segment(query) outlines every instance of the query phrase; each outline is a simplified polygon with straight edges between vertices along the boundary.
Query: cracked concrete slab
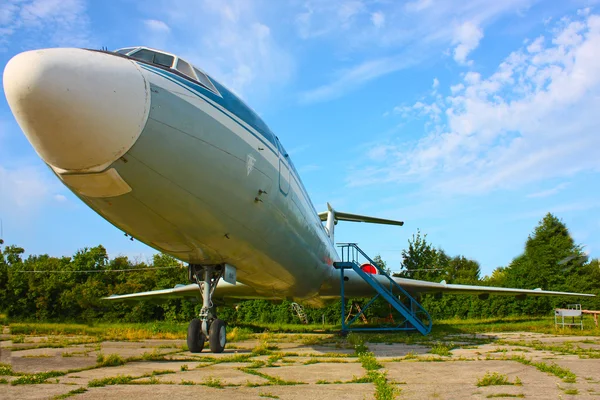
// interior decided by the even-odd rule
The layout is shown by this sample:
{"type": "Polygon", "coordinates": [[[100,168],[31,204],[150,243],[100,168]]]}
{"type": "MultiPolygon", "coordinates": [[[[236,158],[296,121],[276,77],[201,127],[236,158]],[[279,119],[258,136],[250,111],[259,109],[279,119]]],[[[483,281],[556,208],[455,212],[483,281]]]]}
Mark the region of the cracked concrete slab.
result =
{"type": "MultiPolygon", "coordinates": [[[[88,391],[75,396],[82,399],[127,398],[143,397],[172,400],[208,396],[233,400],[264,399],[266,394],[284,399],[373,399],[376,389],[373,383],[327,384],[322,382],[348,381],[365,376],[366,372],[357,357],[332,357],[331,353],[353,355],[354,351],[348,343],[311,344],[316,341],[331,338],[319,335],[271,335],[235,343],[222,354],[213,354],[207,351],[197,355],[182,350],[183,340],[108,341],[83,344],[72,343],[60,348],[14,349],[9,357],[2,356],[11,347],[0,347],[0,357],[12,364],[14,370],[27,373],[84,369],[61,377],[50,378],[45,385],[0,385],[0,398],[51,398],[81,387],[88,391]],[[140,357],[145,353],[165,356],[166,360],[145,360],[131,361],[122,366],[95,368],[98,346],[105,357],[115,353],[124,360],[130,357],[140,357]],[[270,367],[262,366],[254,371],[284,380],[300,382],[295,385],[279,385],[264,377],[244,372],[238,368],[249,367],[255,361],[267,362],[274,353],[292,353],[270,367]],[[128,383],[96,388],[87,386],[91,380],[120,376],[137,378],[128,383]],[[252,355],[251,350],[265,341],[276,349],[269,355],[252,355]],[[248,362],[237,362],[236,356],[249,356],[248,362]],[[149,377],[154,371],[173,372],[149,377]],[[225,385],[222,389],[206,386],[208,384],[225,385]]],[[[597,337],[562,336],[517,332],[504,334],[455,335],[429,341],[426,337],[413,343],[365,343],[383,367],[379,372],[387,374],[389,384],[401,390],[400,398],[422,399],[433,398],[449,399],[470,397],[479,398],[500,394],[521,395],[534,399],[559,398],[576,398],[565,393],[565,389],[577,389],[580,395],[600,395],[600,361],[596,359],[582,359],[577,356],[519,345],[488,342],[492,336],[504,341],[524,341],[528,345],[536,343],[557,346],[570,343],[596,351],[597,337]],[[549,364],[554,363],[573,372],[577,377],[577,383],[565,383],[559,378],[530,366],[506,359],[514,355],[549,364]],[[519,377],[523,386],[510,385],[477,387],[477,382],[487,371],[506,375],[512,383],[519,377]],[[434,342],[466,346],[454,349],[451,356],[440,356],[429,353],[434,342]]],[[[55,336],[35,336],[29,344],[42,347],[47,343],[58,343],[63,339],[55,336]]],[[[70,342],[71,337],[66,337],[62,343],[70,342]]],[[[16,377],[6,377],[10,381],[16,377]]]]}
{"type": "Polygon", "coordinates": [[[260,371],[287,381],[295,381],[309,383],[316,383],[320,380],[330,382],[339,381],[346,382],[355,378],[359,378],[365,375],[365,371],[360,364],[356,363],[350,364],[326,363],[317,363],[317,364],[285,366],[274,368],[264,368],[260,371]]]}

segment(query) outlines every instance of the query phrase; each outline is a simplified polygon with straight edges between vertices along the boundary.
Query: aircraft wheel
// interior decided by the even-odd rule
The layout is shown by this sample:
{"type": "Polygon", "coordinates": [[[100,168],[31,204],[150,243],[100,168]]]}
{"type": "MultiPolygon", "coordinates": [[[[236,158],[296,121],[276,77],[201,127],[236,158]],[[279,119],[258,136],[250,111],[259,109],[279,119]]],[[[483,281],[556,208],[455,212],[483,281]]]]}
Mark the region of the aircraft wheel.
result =
{"type": "Polygon", "coordinates": [[[226,327],[224,321],[219,319],[215,319],[210,326],[209,333],[209,345],[212,353],[221,353],[224,351],[226,343],[226,327]]]}
{"type": "Polygon", "coordinates": [[[187,336],[187,343],[189,350],[193,353],[199,353],[203,350],[205,342],[205,337],[202,331],[201,326],[201,322],[198,318],[194,318],[190,323],[188,327],[187,336]]]}

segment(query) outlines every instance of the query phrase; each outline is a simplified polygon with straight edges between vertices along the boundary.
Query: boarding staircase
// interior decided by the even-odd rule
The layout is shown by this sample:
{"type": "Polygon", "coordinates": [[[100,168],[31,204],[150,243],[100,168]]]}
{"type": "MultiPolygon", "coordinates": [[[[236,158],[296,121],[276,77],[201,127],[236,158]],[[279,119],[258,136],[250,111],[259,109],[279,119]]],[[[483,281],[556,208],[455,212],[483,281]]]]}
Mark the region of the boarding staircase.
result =
{"type": "Polygon", "coordinates": [[[308,324],[308,319],[306,314],[303,308],[300,304],[293,302],[291,305],[293,310],[296,314],[300,320],[302,324],[308,324]]]}
{"type": "Polygon", "coordinates": [[[342,318],[342,332],[346,333],[350,331],[399,331],[416,330],[425,335],[430,334],[432,327],[432,319],[425,309],[404,289],[358,247],[357,243],[341,243],[337,245],[341,248],[341,261],[334,262],[334,267],[340,270],[341,278],[342,318]],[[350,322],[345,321],[345,312],[344,273],[346,269],[351,269],[375,290],[376,294],[350,322]],[[366,327],[356,328],[351,326],[379,296],[383,298],[404,318],[399,323],[392,326],[366,327]],[[360,267],[365,264],[369,264],[377,268],[378,274],[373,274],[366,272],[360,267]]]}

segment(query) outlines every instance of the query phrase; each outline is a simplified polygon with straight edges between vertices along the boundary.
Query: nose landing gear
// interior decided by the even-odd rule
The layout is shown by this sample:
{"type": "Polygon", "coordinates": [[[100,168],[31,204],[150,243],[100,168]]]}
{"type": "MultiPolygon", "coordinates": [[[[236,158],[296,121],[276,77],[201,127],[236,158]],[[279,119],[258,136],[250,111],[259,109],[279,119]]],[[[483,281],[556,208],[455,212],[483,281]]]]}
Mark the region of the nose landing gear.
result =
{"type": "Polygon", "coordinates": [[[224,269],[222,265],[212,266],[205,266],[190,264],[188,267],[190,280],[198,284],[200,291],[202,295],[203,305],[198,318],[194,318],[190,323],[188,327],[187,338],[187,343],[189,350],[193,353],[200,353],[203,349],[206,341],[208,340],[211,352],[215,353],[219,353],[223,352],[226,344],[226,329],[225,322],[217,318],[215,308],[212,301],[212,296],[219,280],[222,277],[224,269]]]}

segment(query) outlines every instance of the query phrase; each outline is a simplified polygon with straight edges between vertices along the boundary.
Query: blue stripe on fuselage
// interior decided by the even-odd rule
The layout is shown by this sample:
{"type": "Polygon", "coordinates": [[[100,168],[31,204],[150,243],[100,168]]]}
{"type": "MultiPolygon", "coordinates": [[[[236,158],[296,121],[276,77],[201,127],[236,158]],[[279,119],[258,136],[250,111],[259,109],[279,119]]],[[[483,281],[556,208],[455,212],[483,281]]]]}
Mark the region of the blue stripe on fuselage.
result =
{"type": "Polygon", "coordinates": [[[212,81],[222,95],[220,97],[203,86],[190,81],[178,75],[160,68],[154,67],[147,64],[137,63],[143,68],[149,71],[157,74],[177,84],[181,87],[200,97],[210,100],[218,104],[235,115],[255,130],[260,135],[257,135],[253,132],[227,114],[225,114],[270,148],[278,155],[278,152],[273,133],[268,128],[264,122],[247,106],[238,98],[217,82],[213,80],[212,81]]]}
{"type": "MultiPolygon", "coordinates": [[[[206,102],[225,115],[259,140],[268,148],[277,155],[279,151],[273,140],[268,140],[269,137],[274,138],[274,135],[260,118],[240,100],[226,88],[215,81],[211,80],[222,96],[221,97],[204,87],[178,75],[162,69],[143,63],[137,62],[138,65],[148,71],[159,75],[185,89],[197,96],[205,100],[209,99],[231,112],[258,132],[258,135],[209,101],[206,102]],[[253,124],[242,117],[240,112],[235,109],[231,110],[228,105],[226,99],[233,99],[244,108],[265,126],[266,129],[260,130],[253,124]],[[264,132],[268,132],[269,136],[264,136],[264,132]]],[[[307,192],[290,160],[288,160],[291,171],[291,175],[297,183],[305,200],[310,206],[314,213],[318,214],[307,192]]]]}

